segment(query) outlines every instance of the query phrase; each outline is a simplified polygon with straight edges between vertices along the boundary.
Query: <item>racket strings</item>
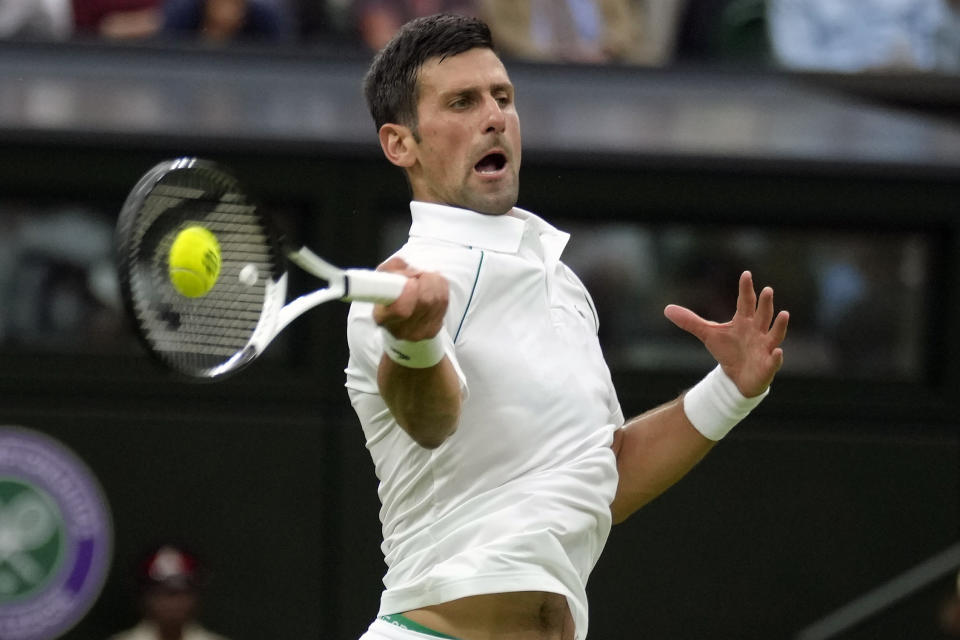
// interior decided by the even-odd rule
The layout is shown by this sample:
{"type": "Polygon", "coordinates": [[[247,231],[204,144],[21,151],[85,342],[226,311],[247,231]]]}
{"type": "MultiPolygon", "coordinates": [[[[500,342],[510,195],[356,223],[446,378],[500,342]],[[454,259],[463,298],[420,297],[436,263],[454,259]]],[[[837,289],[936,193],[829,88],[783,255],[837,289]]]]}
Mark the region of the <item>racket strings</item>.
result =
{"type": "Polygon", "coordinates": [[[147,340],[161,357],[180,370],[202,372],[219,366],[246,348],[260,321],[266,299],[275,285],[273,278],[280,270],[269,230],[253,205],[247,203],[243,195],[205,185],[158,183],[144,199],[133,245],[138,248],[131,258],[138,267],[131,284],[135,312],[147,340]],[[175,290],[170,281],[168,258],[171,246],[179,231],[193,225],[203,226],[215,235],[220,246],[221,266],[217,281],[205,296],[189,299],[175,290]],[[240,276],[245,268],[259,274],[255,281],[240,276]]]}

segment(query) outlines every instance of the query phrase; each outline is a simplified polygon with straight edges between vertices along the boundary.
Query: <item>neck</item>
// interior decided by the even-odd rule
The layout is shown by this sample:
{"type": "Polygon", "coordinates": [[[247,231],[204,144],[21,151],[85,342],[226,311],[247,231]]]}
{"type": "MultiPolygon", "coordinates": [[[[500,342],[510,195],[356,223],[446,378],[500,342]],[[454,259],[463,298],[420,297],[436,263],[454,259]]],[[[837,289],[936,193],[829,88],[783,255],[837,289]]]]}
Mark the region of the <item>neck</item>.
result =
{"type": "Polygon", "coordinates": [[[184,633],[184,625],[156,625],[158,640],[182,640],[184,633]]]}

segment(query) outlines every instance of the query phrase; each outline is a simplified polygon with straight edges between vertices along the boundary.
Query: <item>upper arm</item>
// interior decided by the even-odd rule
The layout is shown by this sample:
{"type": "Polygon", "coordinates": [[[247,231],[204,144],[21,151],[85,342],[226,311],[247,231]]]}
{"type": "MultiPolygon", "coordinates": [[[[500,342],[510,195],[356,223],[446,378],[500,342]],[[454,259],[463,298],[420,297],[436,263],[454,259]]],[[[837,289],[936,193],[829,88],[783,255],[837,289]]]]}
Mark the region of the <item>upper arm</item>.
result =
{"type": "Polygon", "coordinates": [[[676,399],[631,420],[615,434],[613,443],[619,477],[617,491],[611,507],[615,522],[621,522],[634,512],[660,495],[684,476],[706,455],[715,444],[697,431],[686,417],[681,397],[676,399]]]}

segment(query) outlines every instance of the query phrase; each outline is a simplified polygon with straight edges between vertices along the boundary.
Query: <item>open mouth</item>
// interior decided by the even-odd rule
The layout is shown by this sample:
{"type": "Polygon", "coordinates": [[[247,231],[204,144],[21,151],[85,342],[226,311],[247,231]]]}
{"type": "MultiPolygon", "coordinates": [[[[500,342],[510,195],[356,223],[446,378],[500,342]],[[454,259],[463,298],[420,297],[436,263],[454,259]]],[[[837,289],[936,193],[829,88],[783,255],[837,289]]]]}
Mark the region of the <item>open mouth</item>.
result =
{"type": "Polygon", "coordinates": [[[498,172],[505,167],[507,160],[505,155],[500,152],[492,152],[483,157],[475,166],[475,170],[481,174],[493,174],[498,172]]]}

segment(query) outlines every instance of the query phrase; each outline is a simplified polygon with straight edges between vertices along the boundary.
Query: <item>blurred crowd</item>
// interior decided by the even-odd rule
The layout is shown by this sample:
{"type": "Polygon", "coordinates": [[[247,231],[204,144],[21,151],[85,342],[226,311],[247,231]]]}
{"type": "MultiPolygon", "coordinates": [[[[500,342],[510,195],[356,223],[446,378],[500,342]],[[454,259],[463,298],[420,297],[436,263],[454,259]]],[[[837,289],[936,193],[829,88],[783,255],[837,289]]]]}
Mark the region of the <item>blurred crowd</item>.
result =
{"type": "Polygon", "coordinates": [[[789,68],[847,72],[902,70],[953,72],[960,69],[960,0],[860,0],[851,3],[832,0],[0,0],[0,38],[51,39],[178,39],[207,43],[256,42],[278,45],[319,45],[369,52],[378,50],[406,20],[443,11],[482,16],[490,25],[503,57],[545,62],[659,65],[688,61],[726,61],[773,64],[789,68]]]}

